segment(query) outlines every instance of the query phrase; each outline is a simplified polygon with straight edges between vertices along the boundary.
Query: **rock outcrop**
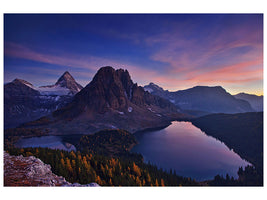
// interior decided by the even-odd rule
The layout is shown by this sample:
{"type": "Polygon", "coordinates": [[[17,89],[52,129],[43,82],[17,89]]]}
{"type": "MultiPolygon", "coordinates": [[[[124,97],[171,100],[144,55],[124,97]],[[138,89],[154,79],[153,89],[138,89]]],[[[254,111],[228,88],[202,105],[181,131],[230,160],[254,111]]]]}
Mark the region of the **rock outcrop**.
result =
{"type": "Polygon", "coordinates": [[[96,183],[91,183],[86,185],[82,185],[78,183],[70,183],[66,181],[64,177],[53,174],[51,170],[51,165],[45,164],[39,159],[33,156],[26,157],[20,156],[12,156],[5,152],[4,153],[4,186],[71,186],[69,187],[76,186],[84,187],[91,186],[100,186],[96,183]]]}

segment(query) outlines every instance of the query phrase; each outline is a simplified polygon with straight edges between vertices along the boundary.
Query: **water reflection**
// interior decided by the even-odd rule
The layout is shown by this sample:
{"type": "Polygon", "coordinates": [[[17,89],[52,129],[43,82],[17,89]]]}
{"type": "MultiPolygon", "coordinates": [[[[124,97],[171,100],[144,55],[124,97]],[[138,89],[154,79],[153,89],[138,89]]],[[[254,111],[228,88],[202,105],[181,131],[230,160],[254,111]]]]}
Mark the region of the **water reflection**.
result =
{"type": "Polygon", "coordinates": [[[62,141],[61,137],[55,136],[40,136],[42,137],[38,137],[24,138],[18,141],[15,145],[16,146],[20,148],[31,147],[46,147],[52,149],[56,149],[68,151],[76,151],[76,150],[75,146],[69,143],[65,142],[62,141]]]}
{"type": "Polygon", "coordinates": [[[194,178],[197,180],[203,180],[212,179],[216,174],[225,175],[227,173],[231,176],[237,177],[237,171],[239,167],[248,165],[249,163],[241,159],[239,155],[229,149],[225,144],[214,138],[207,135],[189,122],[173,122],[170,126],[162,130],[139,134],[136,135],[139,144],[132,149],[133,152],[138,152],[142,154],[146,162],[150,161],[152,163],[166,170],[172,169],[176,171],[177,174],[194,178]]]}

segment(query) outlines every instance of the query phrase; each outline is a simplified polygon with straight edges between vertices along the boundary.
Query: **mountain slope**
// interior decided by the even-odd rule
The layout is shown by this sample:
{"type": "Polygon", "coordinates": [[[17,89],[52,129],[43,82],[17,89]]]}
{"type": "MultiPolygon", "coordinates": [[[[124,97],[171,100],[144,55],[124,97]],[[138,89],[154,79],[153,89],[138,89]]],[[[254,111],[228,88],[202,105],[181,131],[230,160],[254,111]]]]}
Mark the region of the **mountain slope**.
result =
{"type": "Polygon", "coordinates": [[[4,128],[10,128],[15,127],[23,123],[35,120],[41,117],[49,114],[55,110],[62,107],[71,101],[73,97],[82,86],[76,83],[72,76],[66,71],[59,79],[55,85],[41,88],[34,87],[32,84],[24,80],[16,79],[11,82],[4,85],[4,128]]]}
{"type": "Polygon", "coordinates": [[[166,99],[173,103],[187,113],[193,113],[197,115],[202,115],[210,113],[233,113],[250,112],[254,111],[249,103],[245,100],[237,99],[233,96],[231,94],[227,93],[225,89],[219,86],[212,87],[204,86],[197,86],[189,89],[176,91],[177,92],[170,92],[159,87],[159,86],[155,87],[155,84],[151,83],[143,88],[147,90],[151,90],[151,94],[154,94],[166,99]]]}
{"type": "Polygon", "coordinates": [[[109,128],[115,128],[124,129],[133,132],[144,129],[168,125],[170,121],[177,118],[183,117],[185,116],[177,112],[177,108],[170,102],[157,96],[152,95],[136,84],[134,84],[127,70],[120,69],[116,70],[111,67],[102,67],[96,74],[90,83],[78,93],[74,97],[73,101],[63,108],[56,111],[50,117],[50,121],[53,121],[49,128],[58,134],[79,133],[83,133],[83,134],[95,132],[102,129],[109,128]]]}
{"type": "Polygon", "coordinates": [[[263,111],[263,97],[262,95],[260,96],[249,94],[244,93],[241,93],[234,95],[235,98],[244,100],[249,102],[254,110],[258,111],[259,112],[263,111]]]}

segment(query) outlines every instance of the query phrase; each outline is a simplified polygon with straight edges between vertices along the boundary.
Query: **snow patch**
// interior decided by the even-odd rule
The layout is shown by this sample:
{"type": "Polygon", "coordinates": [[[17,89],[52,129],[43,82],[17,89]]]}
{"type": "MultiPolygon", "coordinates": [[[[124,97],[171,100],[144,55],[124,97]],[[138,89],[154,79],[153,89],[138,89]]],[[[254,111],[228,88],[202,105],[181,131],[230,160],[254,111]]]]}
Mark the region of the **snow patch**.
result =
{"type": "Polygon", "coordinates": [[[70,91],[68,88],[62,87],[55,85],[56,86],[49,87],[45,86],[43,87],[39,87],[38,90],[41,94],[42,95],[56,95],[58,96],[69,95],[70,91]]]}
{"type": "Polygon", "coordinates": [[[124,89],[124,94],[127,99],[128,99],[128,97],[126,91],[124,89]]]}
{"type": "Polygon", "coordinates": [[[25,85],[31,88],[36,90],[36,88],[32,85],[25,82],[24,81],[24,85],[25,85]]]}
{"type": "Polygon", "coordinates": [[[132,112],[133,108],[132,107],[128,107],[128,112],[132,112]]]}
{"type": "Polygon", "coordinates": [[[119,114],[124,115],[124,112],[117,111],[119,114]]]}
{"type": "Polygon", "coordinates": [[[154,113],[156,111],[153,111],[150,107],[146,109],[148,109],[148,110],[154,113]]]}
{"type": "Polygon", "coordinates": [[[117,129],[117,127],[113,125],[109,125],[109,127],[113,129],[117,129]]]}
{"type": "Polygon", "coordinates": [[[144,87],[144,90],[150,93],[154,92],[153,91],[153,89],[148,87],[144,87]]]}
{"type": "Polygon", "coordinates": [[[134,86],[131,86],[130,91],[130,95],[129,99],[132,100],[132,87],[134,86]]]}
{"type": "Polygon", "coordinates": [[[162,115],[158,114],[156,114],[157,116],[162,117],[162,115]]]}
{"type": "Polygon", "coordinates": [[[60,98],[60,96],[56,96],[55,101],[58,101],[60,98]]]}

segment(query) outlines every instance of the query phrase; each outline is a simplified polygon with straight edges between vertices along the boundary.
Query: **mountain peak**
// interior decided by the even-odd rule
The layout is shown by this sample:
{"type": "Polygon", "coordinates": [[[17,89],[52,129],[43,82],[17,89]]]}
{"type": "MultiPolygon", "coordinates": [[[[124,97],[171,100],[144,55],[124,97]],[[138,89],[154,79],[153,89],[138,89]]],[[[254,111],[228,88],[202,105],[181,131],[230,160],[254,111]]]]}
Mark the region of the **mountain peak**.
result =
{"type": "Polygon", "coordinates": [[[109,79],[113,77],[113,78],[117,77],[121,78],[122,77],[125,79],[131,79],[128,71],[120,68],[120,69],[115,70],[113,67],[109,66],[104,66],[106,67],[101,67],[97,72],[93,79],[93,80],[97,81],[96,80],[104,78],[109,80],[111,80],[109,79]]]}
{"type": "Polygon", "coordinates": [[[199,89],[201,88],[204,89],[202,88],[206,89],[204,88],[209,89],[225,89],[221,86],[196,86],[192,88],[199,88],[199,89]]]}
{"type": "Polygon", "coordinates": [[[75,80],[72,76],[68,71],[65,71],[63,74],[57,81],[54,85],[42,86],[40,86],[38,90],[42,93],[40,94],[49,95],[73,95],[79,92],[83,87],[75,81],[75,80]]]}
{"type": "Polygon", "coordinates": [[[67,71],[65,71],[63,75],[63,76],[66,75],[72,75],[67,71]]]}
{"type": "Polygon", "coordinates": [[[75,80],[72,76],[68,71],[65,71],[63,74],[58,80],[55,85],[55,86],[59,86],[64,88],[68,88],[73,94],[79,92],[83,87],[75,81],[75,80]]]}
{"type": "Polygon", "coordinates": [[[64,71],[64,73],[58,80],[55,85],[59,85],[63,87],[64,87],[66,83],[64,82],[75,82],[75,80],[67,70],[65,73],[64,71]]]}
{"type": "Polygon", "coordinates": [[[112,85],[109,84],[112,84],[126,92],[126,93],[128,97],[131,96],[130,91],[130,89],[133,85],[133,83],[130,76],[128,71],[123,69],[119,69],[115,70],[113,67],[107,66],[99,69],[90,84],[93,84],[104,87],[106,91],[106,89],[112,85]]]}
{"type": "Polygon", "coordinates": [[[39,94],[39,93],[34,87],[32,84],[24,80],[16,78],[12,82],[5,84],[4,89],[5,99],[6,97],[17,96],[27,95],[38,96],[39,94]]]}
{"type": "Polygon", "coordinates": [[[203,93],[201,92],[206,92],[210,93],[208,92],[214,93],[212,92],[223,93],[227,93],[227,91],[221,86],[195,86],[195,87],[184,90],[179,90],[182,91],[191,91],[203,93]]]}
{"type": "Polygon", "coordinates": [[[23,84],[29,87],[33,88],[34,86],[30,83],[29,82],[22,79],[19,79],[17,78],[13,80],[12,83],[19,84],[17,83],[22,84],[23,84]]]}
{"type": "Polygon", "coordinates": [[[149,85],[145,85],[144,88],[144,90],[149,92],[150,93],[155,92],[153,93],[164,92],[164,89],[161,87],[152,82],[150,82],[149,85]]]}

